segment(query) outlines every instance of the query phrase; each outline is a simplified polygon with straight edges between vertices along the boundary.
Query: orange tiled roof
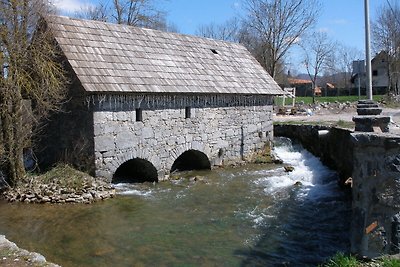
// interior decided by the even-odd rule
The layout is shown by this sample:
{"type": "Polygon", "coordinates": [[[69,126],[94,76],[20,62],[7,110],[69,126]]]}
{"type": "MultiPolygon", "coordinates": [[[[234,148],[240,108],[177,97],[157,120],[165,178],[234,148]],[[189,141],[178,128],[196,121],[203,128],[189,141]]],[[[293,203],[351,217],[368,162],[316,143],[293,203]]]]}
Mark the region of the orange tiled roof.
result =
{"type": "Polygon", "coordinates": [[[302,79],[288,78],[289,83],[293,85],[300,84],[310,84],[312,83],[311,80],[302,79]]]}

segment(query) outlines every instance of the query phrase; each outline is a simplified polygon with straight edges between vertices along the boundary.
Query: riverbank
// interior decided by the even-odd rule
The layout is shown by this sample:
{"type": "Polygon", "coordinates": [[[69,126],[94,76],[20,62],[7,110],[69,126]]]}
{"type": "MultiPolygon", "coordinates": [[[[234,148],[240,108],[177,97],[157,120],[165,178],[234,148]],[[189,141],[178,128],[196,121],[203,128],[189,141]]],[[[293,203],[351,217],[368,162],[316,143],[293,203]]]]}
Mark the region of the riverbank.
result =
{"type": "Polygon", "coordinates": [[[14,187],[6,189],[2,194],[3,198],[10,202],[41,203],[82,203],[89,204],[93,202],[110,198],[115,197],[115,190],[112,185],[100,179],[96,179],[88,174],[78,171],[69,166],[64,164],[60,164],[46,173],[41,175],[31,175],[27,176],[16,184],[14,187]]]}
{"type": "Polygon", "coordinates": [[[0,266],[9,267],[60,267],[60,266],[46,261],[45,257],[37,253],[28,251],[20,248],[14,243],[6,239],[5,235],[0,235],[0,266]]]}

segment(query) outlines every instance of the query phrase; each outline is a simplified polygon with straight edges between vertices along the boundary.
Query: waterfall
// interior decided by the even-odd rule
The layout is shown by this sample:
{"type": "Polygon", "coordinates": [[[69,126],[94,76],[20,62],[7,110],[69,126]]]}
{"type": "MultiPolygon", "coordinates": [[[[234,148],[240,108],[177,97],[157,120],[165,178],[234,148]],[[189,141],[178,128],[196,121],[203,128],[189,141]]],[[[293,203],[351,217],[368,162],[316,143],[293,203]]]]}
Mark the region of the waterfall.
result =
{"type": "Polygon", "coordinates": [[[293,144],[291,140],[287,138],[276,138],[274,151],[275,150],[276,155],[284,161],[284,166],[287,166],[293,167],[293,171],[287,172],[285,171],[285,167],[282,167],[274,171],[272,175],[257,180],[256,182],[265,187],[265,193],[271,193],[287,187],[295,185],[302,186],[303,190],[308,192],[312,189],[319,190],[321,194],[331,194],[331,190],[337,187],[336,172],[323,165],[319,159],[303,148],[299,145],[293,144]]]}

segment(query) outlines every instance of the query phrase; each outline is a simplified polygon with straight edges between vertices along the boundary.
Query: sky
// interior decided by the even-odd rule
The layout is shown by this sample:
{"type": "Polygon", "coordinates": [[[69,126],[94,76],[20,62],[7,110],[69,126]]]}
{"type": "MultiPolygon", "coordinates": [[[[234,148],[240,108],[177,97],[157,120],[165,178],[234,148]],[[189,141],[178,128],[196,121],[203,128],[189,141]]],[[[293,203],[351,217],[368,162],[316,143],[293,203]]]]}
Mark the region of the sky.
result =
{"type": "MultiPolygon", "coordinates": [[[[200,25],[206,25],[212,23],[220,24],[235,16],[239,17],[245,14],[243,3],[241,0],[154,0],[158,7],[167,13],[167,20],[175,25],[180,33],[187,34],[194,34],[200,25]]],[[[326,32],[330,38],[346,46],[357,48],[363,53],[365,49],[364,4],[364,0],[320,0],[322,5],[319,16],[316,30],[326,32]]],[[[97,0],[53,0],[62,13],[66,15],[71,14],[75,11],[80,10],[81,6],[96,4],[97,0]]],[[[372,21],[375,19],[378,8],[382,6],[386,0],[369,0],[370,6],[370,16],[372,21]]],[[[295,64],[296,59],[296,55],[290,55],[289,64],[295,64]]]]}

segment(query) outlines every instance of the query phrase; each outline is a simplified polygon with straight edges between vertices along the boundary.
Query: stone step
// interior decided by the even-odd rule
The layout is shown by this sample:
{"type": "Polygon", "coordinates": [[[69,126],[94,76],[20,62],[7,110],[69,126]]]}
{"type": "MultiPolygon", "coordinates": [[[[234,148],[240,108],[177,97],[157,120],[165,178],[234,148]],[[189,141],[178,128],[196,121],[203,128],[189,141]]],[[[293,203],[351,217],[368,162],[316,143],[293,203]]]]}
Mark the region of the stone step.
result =
{"type": "Polygon", "coordinates": [[[357,108],[379,108],[379,105],[375,103],[376,104],[357,104],[357,108]]]}
{"type": "Polygon", "coordinates": [[[355,122],[370,123],[390,123],[391,117],[389,116],[370,116],[366,115],[364,116],[355,116],[351,119],[355,122]]]}
{"type": "Polygon", "coordinates": [[[357,114],[360,115],[377,115],[381,114],[382,110],[381,108],[357,108],[357,114]]]}
{"type": "Polygon", "coordinates": [[[376,104],[376,102],[372,100],[360,100],[359,99],[358,104],[376,104]]]}
{"type": "Polygon", "coordinates": [[[355,131],[368,132],[378,132],[373,128],[380,128],[380,130],[378,131],[385,132],[389,132],[389,127],[390,119],[392,119],[388,116],[356,116],[352,118],[355,123],[355,131]]]}

